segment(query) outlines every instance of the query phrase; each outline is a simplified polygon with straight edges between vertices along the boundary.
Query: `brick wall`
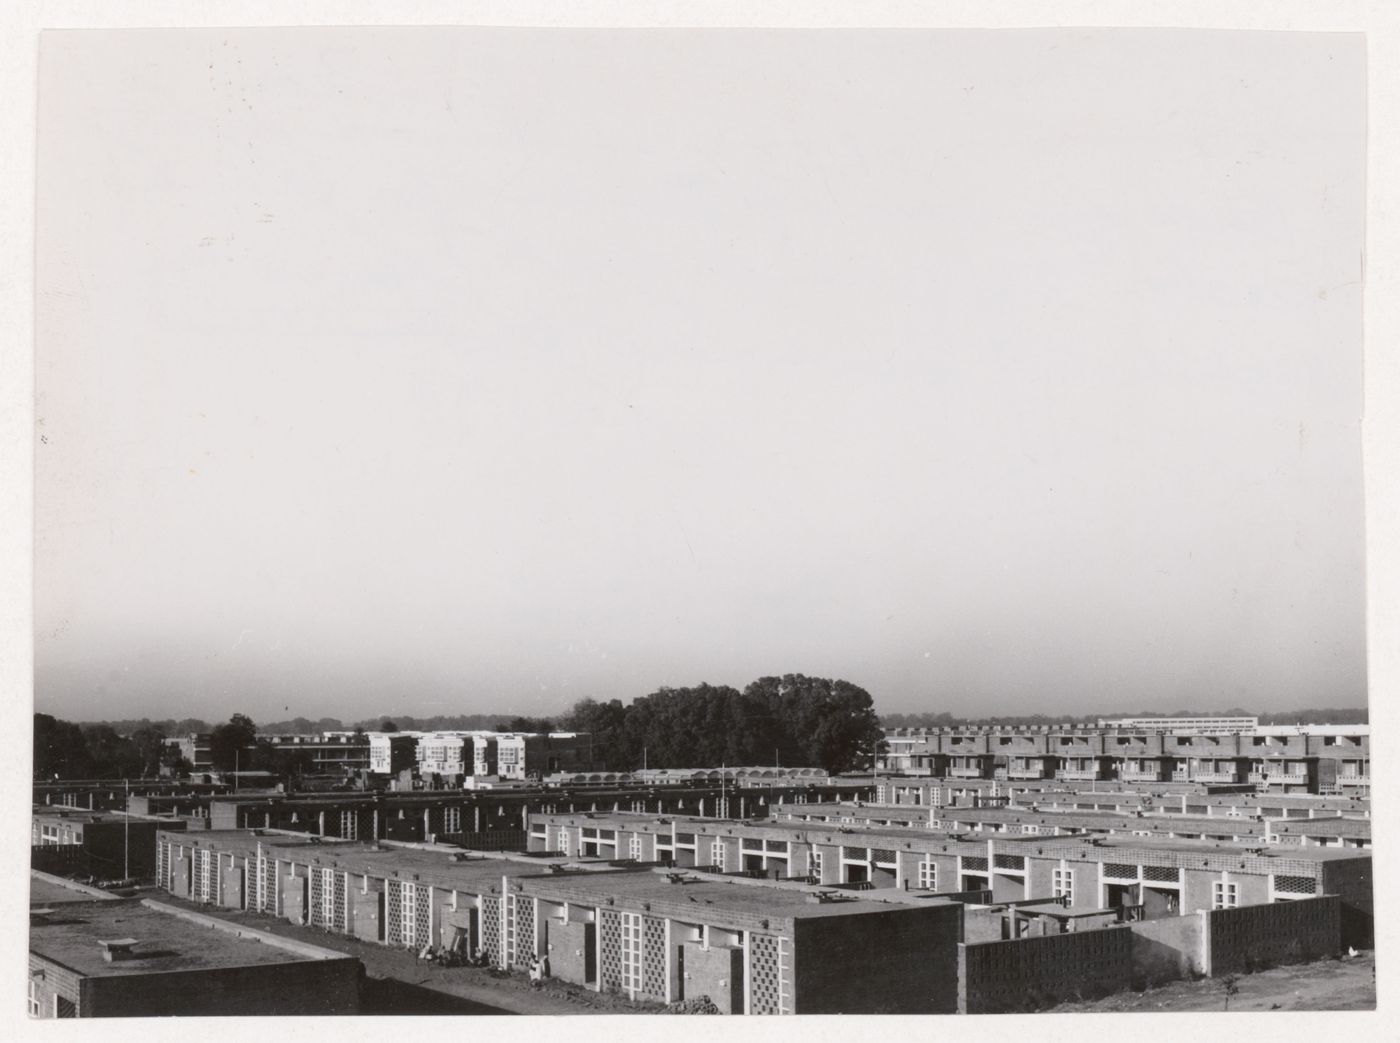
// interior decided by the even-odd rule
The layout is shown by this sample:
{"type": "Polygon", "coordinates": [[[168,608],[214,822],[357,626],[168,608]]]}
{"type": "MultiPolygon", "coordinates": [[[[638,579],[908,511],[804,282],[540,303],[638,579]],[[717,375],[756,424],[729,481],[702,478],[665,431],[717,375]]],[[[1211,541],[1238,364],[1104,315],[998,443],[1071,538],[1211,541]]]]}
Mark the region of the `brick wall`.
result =
{"type": "Polygon", "coordinates": [[[1031,1011],[1047,1007],[1061,1001],[1101,996],[1129,988],[1132,974],[1132,933],[1124,926],[1085,932],[958,946],[958,1013],[989,1013],[1031,1011]]]}
{"type": "Polygon", "coordinates": [[[1338,953],[1340,949],[1340,899],[1333,894],[1309,899],[1211,911],[1201,914],[1206,920],[1206,973],[1213,977],[1236,972],[1248,972],[1279,964],[1300,962],[1338,953]]]}
{"type": "Polygon", "coordinates": [[[1173,980],[1189,979],[1206,973],[1207,960],[1205,912],[1133,923],[1128,926],[1132,934],[1132,966],[1134,987],[1149,986],[1173,980]]]}
{"type": "Polygon", "coordinates": [[[555,921],[550,926],[548,948],[551,975],[562,980],[575,983],[584,983],[587,979],[586,954],[586,924],[577,922],[563,922],[555,921]]]}
{"type": "Polygon", "coordinates": [[[718,947],[707,950],[697,943],[687,943],[680,947],[683,951],[681,958],[684,967],[682,985],[683,998],[691,1000],[707,995],[723,1014],[743,1013],[743,953],[741,949],[718,947]]]}
{"type": "Polygon", "coordinates": [[[77,844],[31,845],[31,869],[58,874],[87,867],[87,858],[82,846],[77,844]]]}
{"type": "Polygon", "coordinates": [[[82,983],[82,1016],[109,1017],[113,1016],[220,1015],[340,1015],[357,1013],[361,965],[358,959],[347,957],[301,962],[89,978],[82,983]]]}
{"type": "Polygon", "coordinates": [[[384,943],[385,937],[382,919],[383,891],[372,887],[368,894],[363,893],[359,887],[351,886],[349,894],[351,929],[353,935],[362,940],[384,943]]]}
{"type": "Polygon", "coordinates": [[[794,976],[796,1014],[853,1012],[908,1013],[953,1013],[957,1008],[956,974],[962,919],[961,905],[938,903],[853,916],[798,918],[794,920],[794,976]]]}
{"type": "Polygon", "coordinates": [[[1330,861],[1324,867],[1321,890],[1326,893],[1338,895],[1341,899],[1340,920],[1342,945],[1370,949],[1374,944],[1372,863],[1369,857],[1330,861]]]}
{"type": "Polygon", "coordinates": [[[523,852],[527,850],[549,850],[547,844],[542,846],[537,838],[534,847],[530,847],[528,834],[523,830],[502,829],[477,832],[451,833],[438,834],[438,839],[447,843],[478,851],[500,851],[523,852]]]}
{"type": "Polygon", "coordinates": [[[55,995],[79,1007],[79,1015],[82,1016],[80,992],[82,978],[78,973],[63,965],[30,952],[28,962],[29,971],[32,978],[42,972],[42,978],[36,978],[41,1006],[40,1017],[53,1017],[55,995]]]}

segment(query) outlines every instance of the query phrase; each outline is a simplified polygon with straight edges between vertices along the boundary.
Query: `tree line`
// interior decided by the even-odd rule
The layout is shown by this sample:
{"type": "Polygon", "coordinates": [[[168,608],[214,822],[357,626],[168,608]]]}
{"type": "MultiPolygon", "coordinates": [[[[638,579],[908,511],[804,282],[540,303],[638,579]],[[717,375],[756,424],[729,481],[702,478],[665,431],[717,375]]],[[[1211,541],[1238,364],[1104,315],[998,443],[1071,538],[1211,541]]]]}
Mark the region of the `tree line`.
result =
{"type": "MultiPolygon", "coordinates": [[[[33,779],[152,778],[162,775],[187,776],[193,767],[181,754],[179,747],[165,741],[193,733],[209,735],[211,768],[218,771],[266,771],[282,777],[296,778],[312,772],[314,759],[306,749],[275,744],[265,736],[275,729],[259,728],[248,715],[235,713],[227,722],[211,727],[202,721],[180,720],[178,729],[165,726],[177,722],[118,722],[138,725],[124,734],[113,724],[69,722],[35,712],[33,732],[33,779]],[[188,729],[182,726],[193,723],[200,726],[188,729]]],[[[500,727],[513,732],[555,731],[554,723],[546,718],[489,716],[490,724],[465,725],[464,730],[500,727]]],[[[420,730],[418,718],[401,718],[405,726],[387,718],[365,723],[381,731],[420,730]]],[[[352,731],[362,736],[367,729],[357,726],[352,731]]],[[[482,714],[461,719],[475,721],[483,719],[482,714]]],[[[326,731],[351,730],[339,728],[322,728],[326,731]]]]}
{"type": "Polygon", "coordinates": [[[155,777],[164,768],[179,770],[179,751],[165,745],[166,730],[147,721],[124,734],[108,724],[81,724],[57,719],[47,714],[35,713],[33,731],[33,775],[35,779],[122,778],[155,777]]]}
{"type": "MultiPolygon", "coordinates": [[[[404,715],[378,716],[347,723],[338,718],[324,717],[314,720],[299,716],[291,719],[254,725],[258,734],[313,734],[360,729],[367,731],[380,730],[383,722],[387,721],[396,725],[392,730],[415,731],[478,730],[509,729],[510,722],[519,718],[504,714],[470,714],[417,717],[404,715]]],[[[145,729],[155,729],[170,737],[211,733],[216,725],[201,719],[188,718],[155,720],[140,718],[76,723],[80,728],[109,727],[120,736],[128,736],[145,729]]]]}
{"type": "Polygon", "coordinates": [[[882,734],[869,693],[850,682],[792,674],[759,678],[741,690],[707,684],[677,688],[664,687],[624,705],[619,699],[602,702],[589,698],[577,702],[560,721],[563,728],[592,735],[594,763],[607,770],[624,771],[645,767],[670,768],[776,765],[822,767],[834,772],[869,767],[882,734]]]}

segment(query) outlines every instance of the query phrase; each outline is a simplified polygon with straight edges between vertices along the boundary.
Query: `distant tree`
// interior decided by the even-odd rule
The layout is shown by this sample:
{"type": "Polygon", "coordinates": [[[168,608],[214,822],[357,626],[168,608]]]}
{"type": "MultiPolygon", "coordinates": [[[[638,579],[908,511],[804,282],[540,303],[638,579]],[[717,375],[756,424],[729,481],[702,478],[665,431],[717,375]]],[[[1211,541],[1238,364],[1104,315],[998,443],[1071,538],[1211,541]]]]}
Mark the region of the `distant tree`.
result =
{"type": "Polygon", "coordinates": [[[93,761],[87,747],[87,739],[78,724],[57,719],[48,714],[34,713],[33,739],[34,749],[33,774],[36,779],[72,779],[92,777],[94,773],[93,761]]]}
{"type": "Polygon", "coordinates": [[[121,736],[110,725],[87,725],[83,729],[87,747],[92,760],[92,769],[95,776],[102,778],[122,778],[139,777],[142,772],[142,757],[134,742],[121,736]]]}
{"type": "Polygon", "coordinates": [[[805,677],[799,673],[781,676],[760,678],[745,689],[744,695],[754,709],[768,715],[776,724],[774,735],[784,764],[816,765],[835,772],[867,767],[883,734],[869,692],[847,681],[805,677]]]}
{"type": "Polygon", "coordinates": [[[159,727],[148,723],[133,732],[130,737],[140,759],[140,774],[144,777],[153,777],[159,774],[165,747],[166,733],[159,727]]]}
{"type": "Polygon", "coordinates": [[[396,733],[400,730],[398,725],[392,720],[386,718],[381,721],[378,730],[383,733],[396,733]]]}
{"type": "Polygon", "coordinates": [[[531,733],[549,733],[556,730],[554,722],[547,718],[538,718],[522,716],[518,716],[511,719],[505,726],[505,730],[510,732],[531,733]]]}
{"type": "Polygon", "coordinates": [[[623,730],[627,712],[620,700],[614,699],[604,703],[588,697],[575,704],[560,722],[565,730],[590,733],[594,765],[608,770],[625,770],[631,767],[633,762],[623,730]]]}
{"type": "Polygon", "coordinates": [[[211,734],[210,745],[211,765],[217,770],[227,771],[243,766],[243,758],[254,746],[257,735],[256,725],[245,715],[235,713],[228,722],[215,728],[211,734]]]}

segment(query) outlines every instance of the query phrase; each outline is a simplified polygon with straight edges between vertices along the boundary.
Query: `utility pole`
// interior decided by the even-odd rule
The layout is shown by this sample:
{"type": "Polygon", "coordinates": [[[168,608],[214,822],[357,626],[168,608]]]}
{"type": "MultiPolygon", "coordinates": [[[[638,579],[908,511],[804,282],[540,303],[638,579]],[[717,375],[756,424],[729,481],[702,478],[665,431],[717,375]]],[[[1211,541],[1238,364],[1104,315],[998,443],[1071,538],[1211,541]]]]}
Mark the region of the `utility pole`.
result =
{"type": "Polygon", "coordinates": [[[130,880],[129,859],[129,829],[130,821],[129,798],[129,778],[124,779],[126,802],[124,813],[124,880],[130,880]]]}

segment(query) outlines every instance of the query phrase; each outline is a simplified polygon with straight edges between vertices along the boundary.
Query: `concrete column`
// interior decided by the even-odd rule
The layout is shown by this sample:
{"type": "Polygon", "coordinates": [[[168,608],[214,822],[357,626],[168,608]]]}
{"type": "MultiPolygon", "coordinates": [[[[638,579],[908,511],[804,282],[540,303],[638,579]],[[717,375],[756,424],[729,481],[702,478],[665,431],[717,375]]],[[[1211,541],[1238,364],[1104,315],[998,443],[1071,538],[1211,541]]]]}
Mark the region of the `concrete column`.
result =
{"type": "Polygon", "coordinates": [[[324,836],[326,832],[325,825],[325,810],[318,811],[318,827],[317,831],[319,835],[324,836]]]}
{"type": "Polygon", "coordinates": [[[751,968],[751,932],[745,930],[742,934],[742,955],[744,983],[743,981],[742,1014],[749,1014],[751,1010],[752,973],[751,968]]]}
{"type": "Polygon", "coordinates": [[[668,917],[663,920],[664,932],[664,960],[665,1002],[669,1003],[676,1002],[676,972],[674,951],[675,947],[672,936],[672,920],[668,917]]]}
{"type": "Polygon", "coordinates": [[[430,814],[431,810],[428,806],[423,809],[423,837],[426,842],[431,833],[431,823],[430,814]]]}

